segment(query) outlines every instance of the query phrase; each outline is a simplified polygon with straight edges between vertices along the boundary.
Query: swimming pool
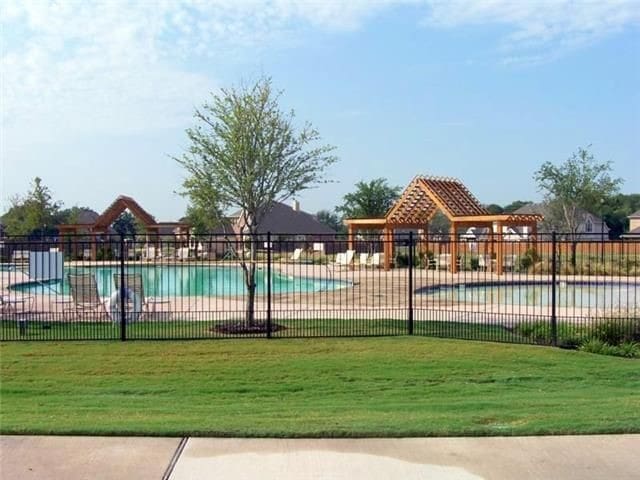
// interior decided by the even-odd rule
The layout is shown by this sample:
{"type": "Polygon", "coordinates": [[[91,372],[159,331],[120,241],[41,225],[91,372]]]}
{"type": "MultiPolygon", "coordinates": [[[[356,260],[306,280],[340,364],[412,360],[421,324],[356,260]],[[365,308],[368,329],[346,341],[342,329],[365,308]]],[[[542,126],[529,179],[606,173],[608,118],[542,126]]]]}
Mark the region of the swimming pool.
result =
{"type": "MultiPolygon", "coordinates": [[[[225,266],[180,265],[152,265],[148,266],[127,266],[125,274],[137,273],[142,275],[146,296],[224,296],[241,295],[246,292],[243,273],[240,267],[225,266]]],[[[66,280],[67,274],[91,273],[95,275],[100,296],[109,296],[115,289],[113,275],[120,272],[119,265],[88,268],[78,267],[65,268],[64,281],[56,280],[40,282],[27,282],[11,286],[13,290],[35,294],[69,295],[69,287],[66,280]]],[[[272,271],[272,293],[276,294],[306,292],[317,292],[335,290],[349,286],[348,282],[314,278],[288,276],[272,271]]],[[[256,276],[257,294],[266,293],[266,271],[258,270],[256,276]]]]}
{"type": "MultiPolygon", "coordinates": [[[[442,302],[457,302],[481,304],[497,304],[539,306],[551,306],[552,286],[550,282],[517,282],[515,283],[494,283],[464,284],[428,287],[418,291],[442,302]]],[[[617,309],[622,308],[638,308],[638,300],[640,300],[640,284],[633,282],[614,282],[608,283],[598,282],[558,282],[556,289],[556,305],[560,307],[617,309]]]]}

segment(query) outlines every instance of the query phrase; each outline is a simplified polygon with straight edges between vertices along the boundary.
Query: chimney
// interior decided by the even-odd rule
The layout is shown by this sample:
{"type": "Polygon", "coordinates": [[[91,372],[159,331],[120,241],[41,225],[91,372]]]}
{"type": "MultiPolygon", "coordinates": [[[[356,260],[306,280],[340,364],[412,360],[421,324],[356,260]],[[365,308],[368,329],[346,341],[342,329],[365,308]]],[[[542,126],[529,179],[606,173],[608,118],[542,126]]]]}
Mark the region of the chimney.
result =
{"type": "Polygon", "coordinates": [[[292,209],[297,212],[300,211],[300,205],[299,201],[294,199],[292,202],[292,209]]]}

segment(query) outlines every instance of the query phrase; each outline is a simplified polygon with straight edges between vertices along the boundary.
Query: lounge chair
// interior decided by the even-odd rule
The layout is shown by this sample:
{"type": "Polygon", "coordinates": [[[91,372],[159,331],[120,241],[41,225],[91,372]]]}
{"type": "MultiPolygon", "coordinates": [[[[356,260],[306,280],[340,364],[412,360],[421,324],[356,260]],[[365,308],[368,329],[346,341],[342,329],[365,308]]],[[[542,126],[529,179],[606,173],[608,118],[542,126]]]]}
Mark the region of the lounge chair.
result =
{"type": "Polygon", "coordinates": [[[0,295],[0,313],[5,314],[30,313],[32,309],[34,297],[33,296],[17,295],[0,295]]]}
{"type": "Polygon", "coordinates": [[[68,279],[73,306],[73,310],[78,317],[88,313],[96,313],[108,317],[107,307],[108,299],[102,299],[99,294],[95,277],[93,274],[68,274],[68,279]]]}
{"type": "Polygon", "coordinates": [[[189,247],[181,247],[176,250],[176,259],[181,261],[185,261],[190,259],[190,251],[189,247]]]}
{"type": "Polygon", "coordinates": [[[300,259],[302,252],[302,248],[296,248],[290,258],[291,261],[296,261],[294,262],[300,261],[300,259]]]}
{"type": "Polygon", "coordinates": [[[145,245],[142,250],[142,260],[147,261],[151,261],[155,259],[156,259],[156,247],[152,245],[145,245]]]}
{"type": "Polygon", "coordinates": [[[486,254],[481,254],[478,258],[478,266],[481,270],[488,271],[493,271],[495,266],[495,260],[492,260],[490,255],[486,254]]]}
{"type": "Polygon", "coordinates": [[[384,266],[384,253],[374,253],[371,258],[371,263],[369,264],[373,267],[375,267],[380,268],[384,266]]]}
{"type": "Polygon", "coordinates": [[[451,254],[448,253],[438,254],[436,261],[436,270],[447,270],[450,268],[451,264],[451,254]]]}
{"type": "Polygon", "coordinates": [[[503,266],[504,270],[514,271],[517,264],[517,260],[518,256],[515,254],[508,254],[504,256],[503,266]]]}
{"type": "Polygon", "coordinates": [[[369,254],[367,253],[361,253],[359,256],[359,263],[360,267],[366,267],[370,266],[370,261],[369,254]]]}
{"type": "Polygon", "coordinates": [[[12,259],[12,263],[27,263],[29,260],[29,256],[30,252],[27,250],[17,250],[13,251],[11,259],[12,259]]]}
{"type": "MultiPolygon", "coordinates": [[[[147,314],[156,312],[158,305],[169,305],[170,302],[168,298],[145,297],[145,292],[143,279],[141,274],[137,273],[124,275],[125,283],[125,287],[131,290],[139,297],[142,306],[142,310],[140,313],[140,318],[147,314]]],[[[120,290],[120,279],[121,275],[118,273],[114,273],[113,278],[116,289],[120,290]]]]}
{"type": "Polygon", "coordinates": [[[351,265],[353,262],[355,254],[355,250],[348,250],[345,252],[336,254],[336,259],[333,265],[338,267],[345,267],[351,265]]]}
{"type": "MultiPolygon", "coordinates": [[[[444,253],[438,255],[436,259],[436,270],[450,270],[451,264],[451,253],[444,253]]],[[[456,264],[459,270],[461,266],[461,259],[458,257],[456,260],[456,264]]]]}

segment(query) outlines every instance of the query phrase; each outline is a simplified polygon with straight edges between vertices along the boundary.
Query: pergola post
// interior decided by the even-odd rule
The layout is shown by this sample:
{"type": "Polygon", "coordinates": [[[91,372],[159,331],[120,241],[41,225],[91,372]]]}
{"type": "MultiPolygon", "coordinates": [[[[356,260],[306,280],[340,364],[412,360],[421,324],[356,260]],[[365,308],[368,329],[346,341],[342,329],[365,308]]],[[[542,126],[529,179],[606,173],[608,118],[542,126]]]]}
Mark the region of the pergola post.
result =
{"type": "Polygon", "coordinates": [[[391,264],[391,259],[393,255],[393,242],[392,227],[385,227],[383,232],[384,254],[384,270],[389,272],[391,264]]]}
{"type": "Polygon", "coordinates": [[[458,273],[457,258],[458,253],[457,234],[457,225],[455,221],[452,221],[450,228],[450,246],[451,244],[450,250],[451,258],[450,269],[451,273],[458,273]]]}
{"type": "Polygon", "coordinates": [[[496,273],[501,276],[504,272],[503,270],[504,250],[504,239],[505,237],[503,233],[503,223],[499,221],[496,224],[498,239],[497,249],[496,268],[496,273]]]}
{"type": "Polygon", "coordinates": [[[96,259],[97,261],[97,236],[95,232],[91,232],[91,260],[95,261],[96,259]]]}
{"type": "Polygon", "coordinates": [[[354,230],[353,225],[349,224],[347,228],[347,238],[348,250],[353,250],[354,248],[354,230]]]}

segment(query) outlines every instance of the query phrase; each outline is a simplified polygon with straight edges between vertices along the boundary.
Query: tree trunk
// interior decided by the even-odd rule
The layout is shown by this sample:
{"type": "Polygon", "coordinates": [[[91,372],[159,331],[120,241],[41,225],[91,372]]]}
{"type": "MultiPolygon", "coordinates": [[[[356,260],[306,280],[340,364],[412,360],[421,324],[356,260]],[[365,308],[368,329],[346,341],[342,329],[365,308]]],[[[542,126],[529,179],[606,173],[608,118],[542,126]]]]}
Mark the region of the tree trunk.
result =
{"type": "Polygon", "coordinates": [[[250,254],[249,263],[244,270],[245,276],[245,282],[247,290],[246,315],[246,322],[248,326],[253,326],[255,323],[255,305],[256,283],[255,279],[256,273],[256,238],[255,233],[251,232],[250,235],[250,254]]]}
{"type": "Polygon", "coordinates": [[[571,243],[571,265],[573,269],[573,273],[574,272],[576,271],[576,267],[577,247],[577,240],[573,239],[571,243]]]}

